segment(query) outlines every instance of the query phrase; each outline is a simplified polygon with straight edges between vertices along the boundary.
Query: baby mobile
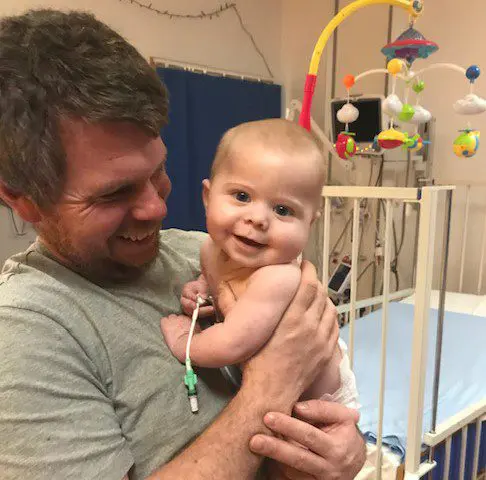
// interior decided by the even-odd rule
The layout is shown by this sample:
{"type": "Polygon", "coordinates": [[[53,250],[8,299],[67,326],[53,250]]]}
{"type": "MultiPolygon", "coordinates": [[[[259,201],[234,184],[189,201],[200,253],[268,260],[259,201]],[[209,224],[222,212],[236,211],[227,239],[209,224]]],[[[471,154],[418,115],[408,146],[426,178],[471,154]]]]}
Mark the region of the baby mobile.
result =
{"type": "MultiPolygon", "coordinates": [[[[453,109],[460,115],[474,115],[486,112],[486,101],[474,93],[474,85],[480,74],[479,66],[473,65],[465,69],[452,63],[440,63],[431,65],[417,72],[412,71],[412,65],[417,58],[427,58],[439,48],[436,43],[428,40],[414,28],[413,24],[393,42],[383,47],[381,51],[388,59],[387,69],[379,69],[369,70],[360,74],[356,78],[352,75],[345,75],[343,82],[347,91],[347,102],[337,113],[337,119],[345,125],[345,131],[339,135],[335,146],[337,154],[342,158],[348,159],[356,153],[356,145],[353,138],[354,134],[349,132],[349,124],[356,121],[359,116],[359,110],[350,102],[351,90],[356,82],[369,75],[379,73],[389,73],[392,77],[391,93],[382,104],[382,111],[391,118],[390,127],[377,135],[372,148],[376,150],[383,149],[393,149],[401,146],[413,152],[419,152],[426,143],[419,134],[419,126],[431,120],[432,114],[421,105],[420,98],[426,83],[421,79],[424,73],[433,69],[451,69],[463,74],[469,82],[469,93],[454,104],[453,109]],[[405,81],[405,92],[403,102],[396,93],[397,79],[405,81]],[[395,121],[411,126],[412,133],[395,128],[395,121]],[[415,103],[410,102],[411,90],[415,95],[415,103]]],[[[471,128],[470,122],[453,143],[453,152],[460,157],[471,157],[478,151],[480,131],[471,128]]]]}
{"type": "MultiPolygon", "coordinates": [[[[315,47],[306,79],[299,123],[310,131],[310,113],[320,59],[326,44],[332,33],[346,18],[359,9],[374,4],[387,4],[403,8],[410,14],[410,27],[393,42],[383,47],[381,51],[387,58],[387,68],[369,70],[356,76],[346,75],[343,80],[347,93],[347,102],[337,113],[337,119],[345,125],[345,130],[338,135],[335,146],[336,153],[339,157],[347,160],[358,152],[354,134],[348,127],[359,118],[359,110],[352,104],[351,91],[358,81],[371,74],[389,74],[392,78],[391,93],[382,104],[382,111],[391,118],[389,128],[379,133],[374,139],[373,150],[392,149],[402,147],[412,152],[419,152],[426,143],[419,134],[420,125],[428,122],[432,117],[431,113],[421,105],[421,95],[426,86],[423,77],[426,72],[435,69],[448,69],[457,71],[465,76],[469,84],[469,91],[465,96],[454,103],[453,108],[456,113],[468,116],[480,114],[486,111],[486,101],[474,93],[475,83],[481,73],[478,66],[473,65],[465,69],[452,63],[441,63],[433,64],[418,71],[413,71],[412,66],[417,58],[425,59],[438,50],[438,44],[428,40],[414,28],[415,20],[423,12],[423,2],[418,0],[356,0],[340,11],[323,31],[315,47]],[[403,101],[397,96],[396,89],[398,79],[405,83],[405,91],[403,101]],[[399,122],[404,128],[395,127],[399,122]],[[412,92],[415,96],[415,101],[411,100],[412,92]]],[[[465,127],[453,143],[453,151],[459,158],[472,157],[478,150],[480,133],[467,122],[465,127]]]]}

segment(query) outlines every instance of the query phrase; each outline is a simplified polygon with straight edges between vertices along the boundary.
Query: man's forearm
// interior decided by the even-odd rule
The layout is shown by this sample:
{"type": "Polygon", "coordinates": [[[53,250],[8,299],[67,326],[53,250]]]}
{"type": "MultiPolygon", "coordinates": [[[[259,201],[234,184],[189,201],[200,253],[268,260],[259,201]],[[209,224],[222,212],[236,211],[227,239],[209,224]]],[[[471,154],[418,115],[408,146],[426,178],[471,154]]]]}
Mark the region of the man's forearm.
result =
{"type": "Polygon", "coordinates": [[[182,453],[166,465],[153,474],[148,480],[160,480],[180,478],[186,480],[201,480],[254,479],[262,458],[250,452],[248,444],[251,437],[257,433],[269,433],[262,421],[265,412],[275,409],[282,411],[291,407],[284,406],[281,399],[276,399],[272,406],[272,401],[264,398],[263,394],[256,396],[254,391],[249,388],[242,388],[233,400],[207,430],[182,453]]]}

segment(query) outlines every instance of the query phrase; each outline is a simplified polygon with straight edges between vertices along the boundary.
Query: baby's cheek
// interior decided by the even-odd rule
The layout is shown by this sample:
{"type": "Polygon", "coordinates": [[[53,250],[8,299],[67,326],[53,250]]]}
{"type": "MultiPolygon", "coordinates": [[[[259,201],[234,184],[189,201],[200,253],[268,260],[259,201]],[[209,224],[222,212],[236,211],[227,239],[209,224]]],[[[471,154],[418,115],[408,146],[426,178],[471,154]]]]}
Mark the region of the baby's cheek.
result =
{"type": "Polygon", "coordinates": [[[286,246],[287,250],[297,254],[303,250],[306,245],[308,238],[309,234],[309,230],[304,226],[300,224],[301,225],[296,225],[292,232],[287,236],[286,241],[286,246]]]}

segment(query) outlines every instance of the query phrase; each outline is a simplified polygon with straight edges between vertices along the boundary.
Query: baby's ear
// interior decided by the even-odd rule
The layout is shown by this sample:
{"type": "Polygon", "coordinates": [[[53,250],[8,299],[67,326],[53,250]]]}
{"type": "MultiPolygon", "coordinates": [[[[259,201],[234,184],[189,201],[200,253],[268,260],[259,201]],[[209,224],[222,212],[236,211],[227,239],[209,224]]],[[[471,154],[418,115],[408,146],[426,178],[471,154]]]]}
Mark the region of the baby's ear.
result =
{"type": "Polygon", "coordinates": [[[211,186],[210,181],[209,179],[204,179],[202,183],[203,187],[202,196],[203,203],[206,210],[208,205],[209,199],[209,195],[211,186]]]}
{"type": "Polygon", "coordinates": [[[320,210],[316,210],[316,211],[314,215],[311,223],[313,224],[315,221],[321,217],[321,212],[320,210]]]}

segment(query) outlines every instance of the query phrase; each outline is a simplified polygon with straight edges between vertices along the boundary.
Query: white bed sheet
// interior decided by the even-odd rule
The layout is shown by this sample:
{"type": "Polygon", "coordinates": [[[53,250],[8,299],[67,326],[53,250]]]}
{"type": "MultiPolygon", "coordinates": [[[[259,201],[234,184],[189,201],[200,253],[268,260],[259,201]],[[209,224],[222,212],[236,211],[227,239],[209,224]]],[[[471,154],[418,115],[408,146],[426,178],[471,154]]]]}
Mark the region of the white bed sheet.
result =
{"type": "MultiPolygon", "coordinates": [[[[486,399],[486,318],[447,311],[445,316],[439,396],[438,424],[472,404],[486,399]]],[[[414,306],[404,303],[392,303],[389,307],[389,318],[387,344],[386,389],[383,434],[389,446],[398,446],[403,454],[405,450],[409,400],[414,306]]],[[[354,366],[362,407],[361,411],[360,428],[366,433],[376,434],[378,422],[379,379],[381,348],[381,311],[377,311],[357,320],[355,324],[355,343],[354,366]]],[[[431,418],[431,405],[437,318],[437,310],[431,310],[429,325],[427,367],[423,431],[429,430],[431,418]]],[[[341,337],[348,343],[349,330],[347,326],[341,329],[341,337]]]]}
{"type": "MultiPolygon", "coordinates": [[[[445,305],[445,309],[446,311],[486,317],[486,296],[453,292],[446,292],[445,305]]],[[[439,302],[440,292],[437,290],[432,290],[430,301],[431,302],[430,307],[433,309],[439,309],[439,302]]],[[[410,296],[400,301],[400,303],[410,304],[415,305],[415,293],[410,296]]]]}

